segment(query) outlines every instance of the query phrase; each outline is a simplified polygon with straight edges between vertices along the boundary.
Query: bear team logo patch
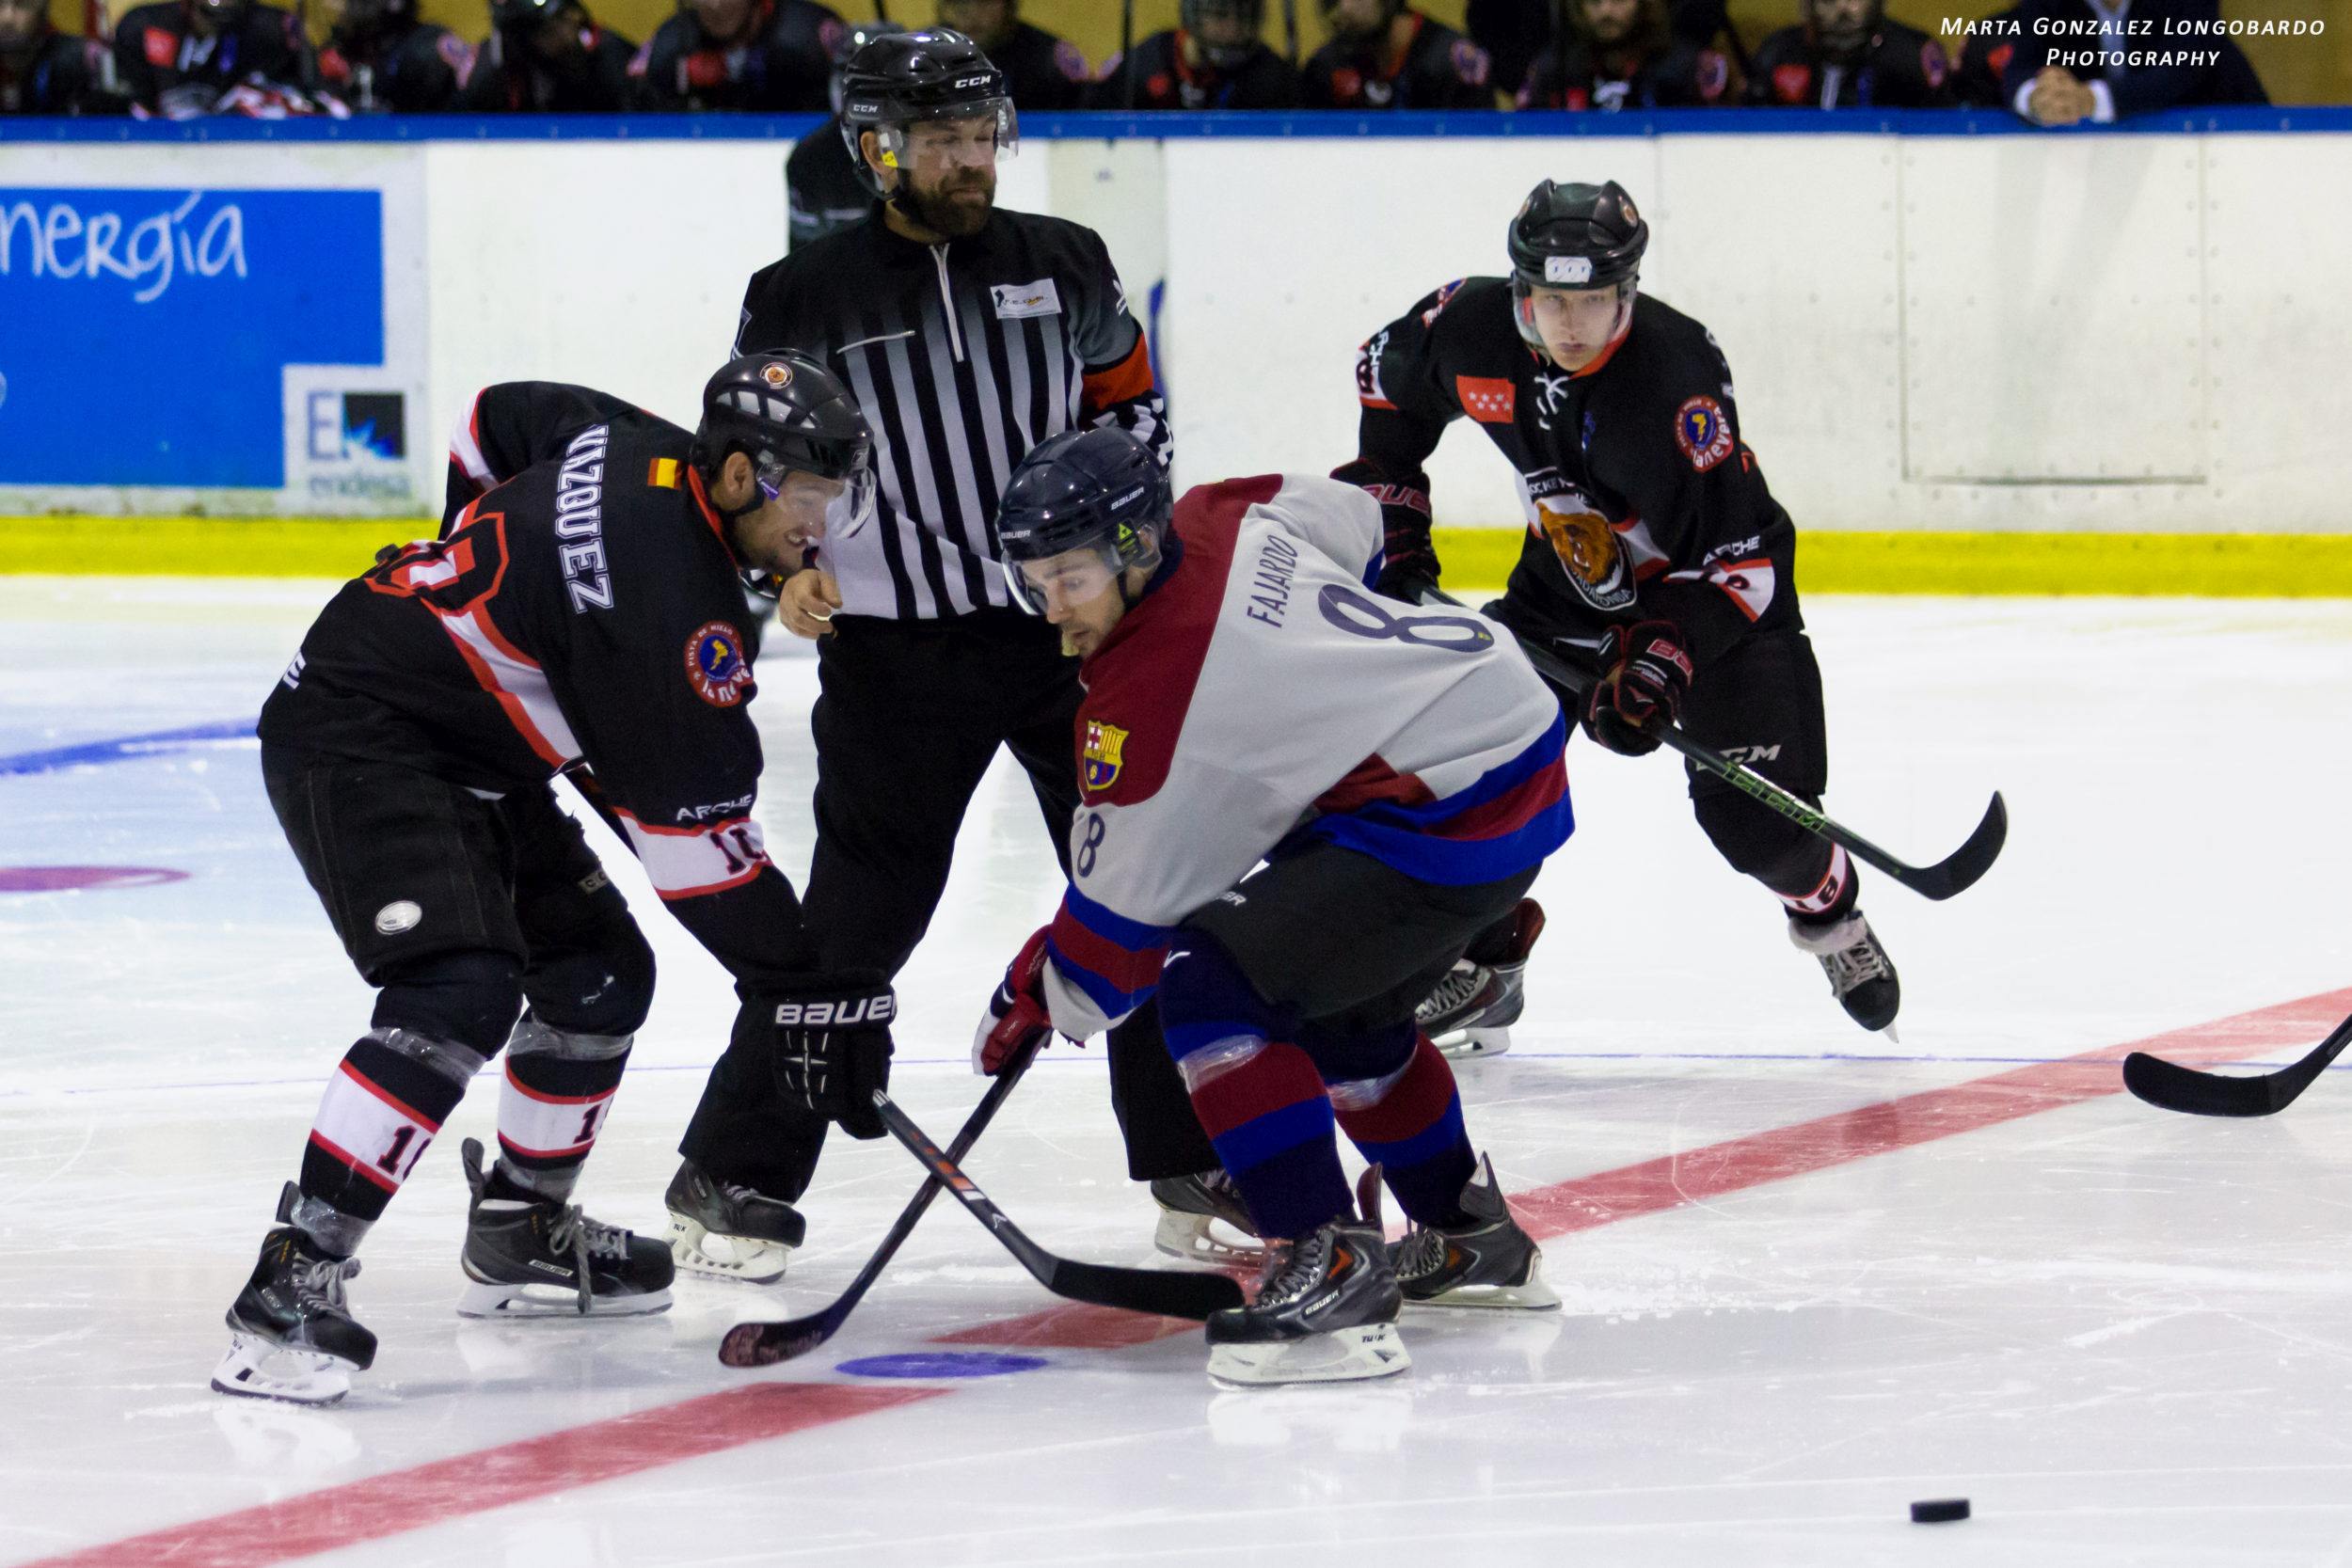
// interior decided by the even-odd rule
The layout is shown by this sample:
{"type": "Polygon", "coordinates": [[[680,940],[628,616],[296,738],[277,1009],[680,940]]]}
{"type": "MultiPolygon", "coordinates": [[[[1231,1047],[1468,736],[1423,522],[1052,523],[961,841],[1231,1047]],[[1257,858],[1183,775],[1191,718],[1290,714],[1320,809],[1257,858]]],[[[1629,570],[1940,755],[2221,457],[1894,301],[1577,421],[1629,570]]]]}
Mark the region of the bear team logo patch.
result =
{"type": "Polygon", "coordinates": [[[1676,416],[1676,439],[1683,453],[1698,472],[1707,472],[1732,453],[1734,443],[1729,421],[1719,403],[1702,394],[1689,399],[1680,405],[1676,416]]]}
{"type": "Polygon", "coordinates": [[[741,641],[732,625],[714,621],[700,627],[688,641],[685,658],[688,680],[702,700],[715,706],[729,707],[740,703],[752,689],[752,671],[744,657],[741,641]]]}
{"type": "Polygon", "coordinates": [[[1093,791],[1107,789],[1115,783],[1121,769],[1123,746],[1129,735],[1128,731],[1100,721],[1089,720],[1087,724],[1081,757],[1082,780],[1086,790],[1093,791]]]}

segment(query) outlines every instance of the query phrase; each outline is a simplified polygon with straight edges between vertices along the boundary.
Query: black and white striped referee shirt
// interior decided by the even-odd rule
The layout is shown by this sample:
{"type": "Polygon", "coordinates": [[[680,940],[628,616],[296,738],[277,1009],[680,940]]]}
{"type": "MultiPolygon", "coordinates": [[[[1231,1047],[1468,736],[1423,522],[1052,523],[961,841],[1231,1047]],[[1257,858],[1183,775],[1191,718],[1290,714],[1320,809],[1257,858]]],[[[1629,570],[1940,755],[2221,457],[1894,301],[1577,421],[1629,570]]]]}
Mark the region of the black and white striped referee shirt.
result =
{"type": "Polygon", "coordinates": [[[826,538],[819,559],[837,578],[845,614],[936,619],[1012,604],[996,554],[995,512],[1019,459],[1049,436],[1073,428],[1118,423],[1168,461],[1172,444],[1146,345],[1100,235],[1059,218],[996,210],[979,234],[928,245],[891,231],[877,206],[865,222],[805,245],[753,276],[746,293],[738,354],[793,347],[820,358],[844,378],[874,430],[880,490],[877,522],[847,538],[826,538]]]}

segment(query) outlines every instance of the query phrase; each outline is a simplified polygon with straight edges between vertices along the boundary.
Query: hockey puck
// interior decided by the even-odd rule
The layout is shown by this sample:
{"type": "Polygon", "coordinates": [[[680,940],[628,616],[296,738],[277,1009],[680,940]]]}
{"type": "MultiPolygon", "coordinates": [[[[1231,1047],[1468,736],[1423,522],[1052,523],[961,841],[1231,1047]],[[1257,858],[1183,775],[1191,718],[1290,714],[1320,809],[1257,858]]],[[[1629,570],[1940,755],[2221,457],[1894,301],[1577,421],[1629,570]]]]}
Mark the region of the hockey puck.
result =
{"type": "Polygon", "coordinates": [[[1965,1498],[1951,1498],[1914,1501],[1910,1506],[1911,1521],[1917,1524],[1931,1524],[1963,1521],[1971,1516],[1970,1502],[1965,1498]]]}

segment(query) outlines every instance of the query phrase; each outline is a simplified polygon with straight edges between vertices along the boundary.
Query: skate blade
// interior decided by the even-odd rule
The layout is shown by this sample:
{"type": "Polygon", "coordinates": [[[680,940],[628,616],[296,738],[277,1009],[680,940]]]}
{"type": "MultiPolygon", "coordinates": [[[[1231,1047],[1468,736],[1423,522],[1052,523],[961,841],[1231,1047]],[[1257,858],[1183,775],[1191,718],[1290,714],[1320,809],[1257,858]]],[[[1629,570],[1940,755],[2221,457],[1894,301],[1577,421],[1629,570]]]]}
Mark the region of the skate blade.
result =
{"type": "Polygon", "coordinates": [[[337,1356],[279,1346],[257,1336],[232,1332],[232,1346],[211,1376],[212,1389],[231,1396],[272,1400],[305,1405],[325,1405],[339,1402],[349,1392],[352,1365],[337,1356]]]}
{"type": "Polygon", "coordinates": [[[1510,1049],[1511,1036],[1508,1026],[1489,1026],[1470,1029],[1435,1042],[1440,1054],[1450,1060],[1468,1060],[1502,1054],[1510,1049]]]}
{"type": "Polygon", "coordinates": [[[1163,1209],[1155,1230],[1154,1246],[1160,1253],[1178,1259],[1219,1268],[1234,1265],[1263,1266],[1265,1255],[1262,1242],[1238,1231],[1212,1216],[1163,1209]],[[1228,1237],[1244,1237],[1241,1242],[1228,1241],[1228,1237]]]}
{"type": "Polygon", "coordinates": [[[595,1297],[587,1312],[581,1313],[577,1291],[568,1287],[542,1283],[499,1284],[472,1280],[461,1296],[456,1309],[460,1316],[484,1319],[569,1318],[650,1315],[667,1310],[673,1303],[669,1290],[636,1294],[595,1297]]]}
{"type": "Polygon", "coordinates": [[[757,1285],[770,1285],[785,1277],[791,1247],[784,1243],[713,1232],[694,1221],[673,1213],[669,1227],[669,1245],[677,1270],[698,1277],[757,1285]]]}
{"type": "Polygon", "coordinates": [[[1544,1279],[1538,1269],[1524,1285],[1463,1285],[1427,1301],[1406,1297],[1406,1307],[1433,1310],[1544,1311],[1560,1309],[1563,1300],[1544,1279]]]}
{"type": "Polygon", "coordinates": [[[1410,1368],[1410,1357],[1393,1323],[1375,1323],[1324,1333],[1298,1339],[1264,1343],[1212,1344],[1207,1370],[1212,1382],[1222,1386],[1239,1387],[1370,1380],[1402,1373],[1410,1368]]]}

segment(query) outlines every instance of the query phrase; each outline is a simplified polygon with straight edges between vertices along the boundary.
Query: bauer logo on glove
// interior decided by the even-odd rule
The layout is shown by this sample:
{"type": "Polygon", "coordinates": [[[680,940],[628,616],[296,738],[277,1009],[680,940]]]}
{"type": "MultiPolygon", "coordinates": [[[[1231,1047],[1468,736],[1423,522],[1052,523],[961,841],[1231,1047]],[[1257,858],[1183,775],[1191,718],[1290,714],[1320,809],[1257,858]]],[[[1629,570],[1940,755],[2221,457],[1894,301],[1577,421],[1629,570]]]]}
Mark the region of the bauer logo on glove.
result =
{"type": "Polygon", "coordinates": [[[774,1023],[780,1027],[806,1027],[847,1026],[860,1023],[883,1024],[895,1018],[895,995],[887,992],[836,1001],[799,1002],[779,1002],[775,1007],[774,1023]]]}

